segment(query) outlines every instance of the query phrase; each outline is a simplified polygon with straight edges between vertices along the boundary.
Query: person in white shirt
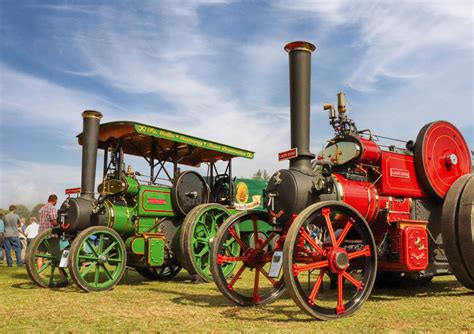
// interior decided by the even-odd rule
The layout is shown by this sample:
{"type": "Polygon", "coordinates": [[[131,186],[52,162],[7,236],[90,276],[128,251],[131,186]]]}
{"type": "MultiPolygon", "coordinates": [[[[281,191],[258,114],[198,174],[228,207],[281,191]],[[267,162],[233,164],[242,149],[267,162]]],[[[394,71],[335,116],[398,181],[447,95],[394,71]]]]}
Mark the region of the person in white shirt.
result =
{"type": "Polygon", "coordinates": [[[25,232],[24,232],[27,237],[27,244],[29,245],[34,238],[38,235],[39,225],[37,222],[37,218],[35,217],[31,217],[29,221],[29,225],[26,227],[25,232]]]}

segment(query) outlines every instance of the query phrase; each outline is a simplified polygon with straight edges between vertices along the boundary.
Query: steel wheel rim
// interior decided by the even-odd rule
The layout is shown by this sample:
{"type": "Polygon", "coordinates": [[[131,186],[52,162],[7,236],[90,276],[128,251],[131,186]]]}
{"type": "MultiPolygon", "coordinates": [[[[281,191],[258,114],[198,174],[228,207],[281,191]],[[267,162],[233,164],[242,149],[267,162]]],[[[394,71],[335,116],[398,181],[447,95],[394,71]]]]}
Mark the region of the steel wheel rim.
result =
{"type": "MultiPolygon", "coordinates": [[[[212,279],[212,276],[210,267],[211,263],[210,259],[211,251],[211,242],[215,236],[218,228],[229,216],[226,212],[213,207],[211,207],[202,212],[197,218],[191,232],[191,254],[193,263],[195,268],[199,274],[208,279],[212,279]]],[[[231,273],[235,266],[235,265],[230,264],[225,266],[224,273],[226,277],[231,273]]],[[[238,251],[238,244],[235,243],[230,249],[235,252],[238,251]]]]}
{"type": "MultiPolygon", "coordinates": [[[[285,275],[293,297],[298,304],[309,314],[322,320],[338,318],[350,315],[360,308],[371,292],[376,275],[376,261],[375,246],[371,232],[365,221],[348,206],[344,205],[333,204],[326,206],[322,205],[310,215],[294,222],[295,226],[291,226],[293,233],[297,233],[299,245],[292,243],[288,257],[288,271],[285,275]],[[311,224],[320,227],[325,227],[324,241],[321,245],[316,242],[312,236],[313,230],[307,227],[311,224]],[[337,291],[331,291],[329,279],[331,275],[336,281],[337,291]],[[337,253],[346,254],[340,264],[336,264],[335,257],[337,253]],[[300,275],[311,271],[316,273],[312,281],[305,275],[300,275]],[[334,224],[335,216],[337,221],[342,220],[341,215],[346,216],[345,224],[338,222],[334,224]],[[349,238],[360,238],[361,243],[351,243],[349,238]],[[312,256],[304,256],[305,251],[312,256]],[[301,240],[305,241],[301,246],[301,240]]],[[[304,212],[299,215],[303,216],[304,212]]]]}
{"type": "Polygon", "coordinates": [[[258,249],[249,247],[249,239],[242,236],[238,225],[251,219],[254,227],[253,235],[259,236],[257,225],[257,221],[267,221],[268,215],[266,212],[255,212],[250,214],[244,213],[235,215],[230,217],[228,221],[222,226],[224,230],[221,237],[215,243],[216,250],[213,271],[215,281],[219,280],[221,284],[218,284],[219,289],[233,302],[243,306],[256,305],[269,303],[275,299],[283,292],[284,288],[283,278],[281,272],[278,278],[270,278],[268,274],[268,267],[273,256],[274,248],[266,252],[263,249],[275,238],[279,237],[274,233],[261,243],[258,248],[262,250],[264,254],[259,258],[265,258],[265,265],[252,266],[246,258],[250,258],[253,250],[258,249]],[[234,263],[233,268],[238,270],[231,275],[225,276],[221,265],[228,262],[234,263]],[[239,281],[245,275],[251,280],[250,289],[239,286],[239,281]],[[226,243],[237,243],[239,247],[231,252],[229,247],[225,248],[222,246],[226,243]]]}
{"type": "Polygon", "coordinates": [[[81,242],[78,248],[77,256],[74,256],[75,265],[77,272],[77,278],[83,284],[94,289],[101,290],[107,289],[116,284],[116,281],[121,278],[125,263],[124,258],[124,253],[119,240],[110,231],[97,231],[88,235],[81,242]],[[90,241],[92,235],[96,235],[96,241],[90,241]],[[93,276],[93,281],[89,280],[90,277],[93,276]],[[110,269],[116,267],[112,270],[110,269]]]}

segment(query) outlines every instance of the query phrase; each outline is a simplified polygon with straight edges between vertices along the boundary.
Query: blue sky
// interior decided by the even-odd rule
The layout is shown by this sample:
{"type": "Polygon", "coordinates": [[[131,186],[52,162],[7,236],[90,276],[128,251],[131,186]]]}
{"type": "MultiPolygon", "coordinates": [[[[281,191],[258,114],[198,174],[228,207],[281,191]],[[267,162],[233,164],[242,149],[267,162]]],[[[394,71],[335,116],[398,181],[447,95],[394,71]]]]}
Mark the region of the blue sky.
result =
{"type": "Polygon", "coordinates": [[[44,201],[49,193],[63,194],[64,188],[79,186],[81,152],[75,137],[82,129],[81,112],[86,109],[100,110],[104,115],[103,121],[134,120],[257,151],[255,160],[235,159],[234,171],[240,176],[250,176],[260,167],[272,172],[288,164],[277,162],[277,152],[289,149],[288,58],[282,47],[290,40],[312,41],[318,47],[312,58],[312,151],[317,152],[332,133],[321,104],[334,102],[339,89],[347,93],[350,115],[361,128],[369,128],[377,134],[413,140],[422,126],[430,121],[442,119],[452,122],[462,131],[472,149],[474,142],[473,82],[474,78],[473,1],[235,1],[220,0],[172,1],[16,1],[2,0],[0,7],[0,208],[15,203],[35,204],[44,201]]]}

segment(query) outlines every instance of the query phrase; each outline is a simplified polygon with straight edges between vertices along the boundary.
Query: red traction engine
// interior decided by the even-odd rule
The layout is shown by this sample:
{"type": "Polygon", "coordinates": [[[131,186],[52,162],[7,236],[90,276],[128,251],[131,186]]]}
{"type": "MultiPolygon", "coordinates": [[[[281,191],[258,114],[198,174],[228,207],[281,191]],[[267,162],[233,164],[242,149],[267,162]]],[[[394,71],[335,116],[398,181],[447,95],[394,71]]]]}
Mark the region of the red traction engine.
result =
{"type": "Polygon", "coordinates": [[[279,170],[271,178],[265,193],[267,212],[247,211],[230,217],[221,225],[213,242],[212,271],[217,286],[228,299],[239,305],[246,306],[270,303],[287,288],[292,298],[305,312],[320,320],[336,319],[353,314],[369,296],[376,281],[386,285],[404,282],[419,285],[426,284],[436,275],[454,274],[465,287],[474,289],[474,234],[473,205],[474,179],[471,169],[470,152],[462,135],[453,125],[445,121],[432,122],[422,128],[415,141],[408,141],[403,148],[380,145],[381,139],[394,140],[372,134],[370,130],[358,130],[354,121],[347,116],[344,93],[338,93],[337,111],[332,105],[325,105],[335,135],[316,158],[309,150],[310,98],[310,58],[315,45],[305,42],[292,42],[285,47],[290,59],[291,150],[281,155],[290,158],[290,168],[279,170]],[[245,239],[240,237],[239,226],[250,219],[253,223],[253,237],[245,239]]]}

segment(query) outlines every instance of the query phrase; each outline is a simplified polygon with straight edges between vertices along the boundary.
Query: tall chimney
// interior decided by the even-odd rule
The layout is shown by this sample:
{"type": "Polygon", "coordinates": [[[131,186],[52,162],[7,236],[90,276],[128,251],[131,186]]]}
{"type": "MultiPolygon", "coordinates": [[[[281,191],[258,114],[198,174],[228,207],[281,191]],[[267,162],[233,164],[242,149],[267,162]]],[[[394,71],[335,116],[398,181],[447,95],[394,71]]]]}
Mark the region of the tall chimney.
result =
{"type": "Polygon", "coordinates": [[[310,110],[311,76],[311,54],[316,48],[312,43],[301,41],[296,41],[288,44],[283,48],[287,51],[289,55],[290,101],[291,127],[291,148],[297,148],[298,156],[290,160],[290,169],[295,169],[307,174],[312,174],[311,160],[316,156],[309,151],[310,131],[310,110]]]}
{"type": "Polygon", "coordinates": [[[82,113],[83,121],[83,138],[82,142],[83,146],[82,155],[81,192],[81,197],[92,199],[94,199],[96,164],[98,144],[99,130],[100,120],[103,116],[100,112],[92,110],[87,110],[82,113]]]}

